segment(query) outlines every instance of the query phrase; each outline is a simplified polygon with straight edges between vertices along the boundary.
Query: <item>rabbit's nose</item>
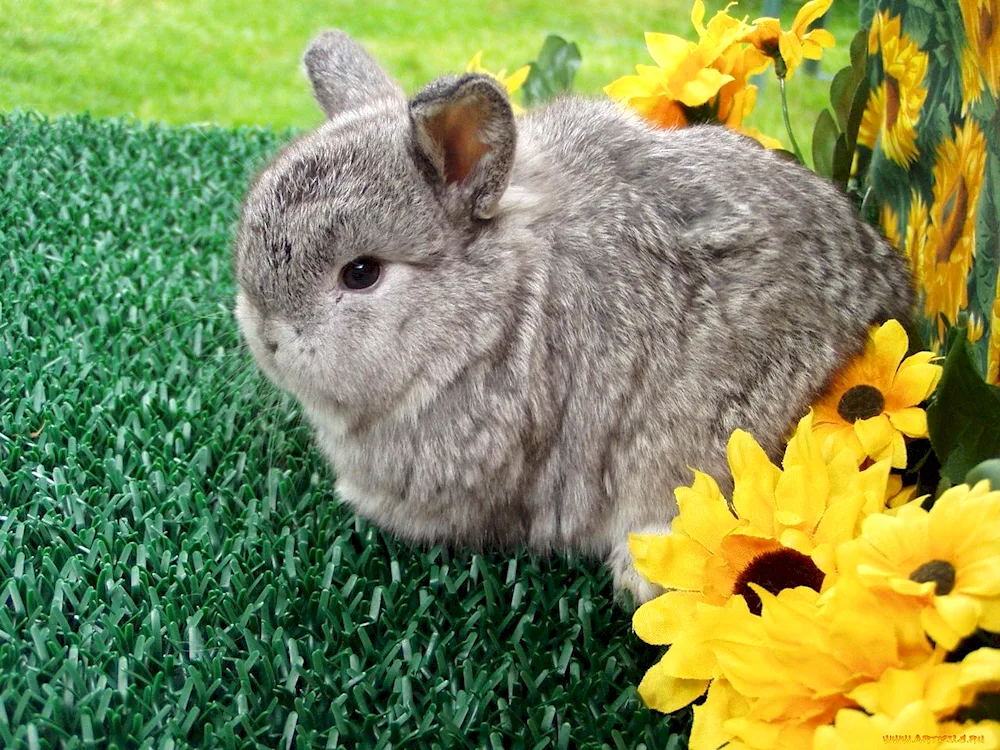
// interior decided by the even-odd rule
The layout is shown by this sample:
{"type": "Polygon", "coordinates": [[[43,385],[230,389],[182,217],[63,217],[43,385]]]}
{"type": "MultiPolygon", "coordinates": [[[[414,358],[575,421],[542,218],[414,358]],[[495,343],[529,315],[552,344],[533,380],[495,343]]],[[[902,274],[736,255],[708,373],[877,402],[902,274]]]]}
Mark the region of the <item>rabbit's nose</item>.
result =
{"type": "Polygon", "coordinates": [[[270,339],[265,339],[264,343],[269,353],[274,354],[276,353],[279,347],[277,341],[270,339]]]}

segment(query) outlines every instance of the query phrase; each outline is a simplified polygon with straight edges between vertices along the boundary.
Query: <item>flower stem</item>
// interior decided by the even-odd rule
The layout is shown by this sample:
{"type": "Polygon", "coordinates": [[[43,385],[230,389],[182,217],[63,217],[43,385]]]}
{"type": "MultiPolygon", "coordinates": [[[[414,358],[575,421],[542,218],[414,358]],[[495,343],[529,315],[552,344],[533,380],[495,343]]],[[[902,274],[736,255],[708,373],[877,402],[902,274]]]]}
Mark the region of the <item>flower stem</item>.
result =
{"type": "Polygon", "coordinates": [[[801,164],[805,164],[805,161],[793,133],[791,126],[787,103],[785,78],[778,76],[781,98],[782,110],[784,122],[791,144],[793,153],[801,164]]]}

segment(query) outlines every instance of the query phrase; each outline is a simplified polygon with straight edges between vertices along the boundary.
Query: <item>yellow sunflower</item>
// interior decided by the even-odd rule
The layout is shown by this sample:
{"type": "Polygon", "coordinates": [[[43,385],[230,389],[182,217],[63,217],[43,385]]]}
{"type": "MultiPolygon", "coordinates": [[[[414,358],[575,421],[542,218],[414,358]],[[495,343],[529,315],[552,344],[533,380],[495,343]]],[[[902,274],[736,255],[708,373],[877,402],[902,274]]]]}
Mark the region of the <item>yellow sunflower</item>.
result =
{"type": "Polygon", "coordinates": [[[983,735],[985,739],[974,741],[977,745],[1000,749],[1000,725],[994,722],[976,723],[959,723],[952,718],[960,708],[972,706],[979,694],[1000,690],[1000,649],[982,648],[969,654],[959,663],[943,662],[944,653],[941,648],[924,664],[912,669],[887,669],[877,681],[862,684],[848,694],[863,710],[843,709],[838,712],[834,724],[818,728],[814,740],[814,750],[866,750],[884,747],[887,735],[899,737],[928,737],[920,743],[925,746],[955,748],[955,744],[945,742],[944,737],[953,736],[958,744],[969,744],[968,735],[983,735]],[[965,743],[958,738],[966,734],[965,743]]]}
{"type": "Polygon", "coordinates": [[[757,18],[743,39],[765,55],[775,60],[778,77],[790,78],[803,59],[819,60],[822,56],[824,48],[834,47],[835,42],[834,37],[825,29],[808,30],[811,24],[825,14],[832,4],[833,0],[810,0],[799,9],[789,31],[781,31],[779,19],[768,17],[757,18]]]}
{"type": "Polygon", "coordinates": [[[692,10],[692,22],[699,35],[699,42],[691,42],[674,35],[648,32],[645,37],[647,48],[657,66],[636,65],[637,75],[625,76],[614,81],[603,89],[611,98],[624,103],[652,122],[664,127],[681,127],[694,120],[718,119],[725,123],[738,125],[753,106],[756,92],[746,93],[746,77],[763,69],[767,62],[766,57],[760,61],[742,50],[738,41],[749,27],[744,21],[732,18],[724,11],[720,11],[704,26],[705,5],[701,0],[696,0],[692,10]],[[713,110],[707,115],[703,108],[713,110]],[[722,92],[729,83],[734,85],[722,92]]]}
{"type": "Polygon", "coordinates": [[[992,750],[1000,750],[1000,723],[992,721],[963,723],[937,720],[924,701],[917,701],[909,704],[895,716],[889,717],[883,714],[871,715],[853,708],[838,711],[834,724],[817,728],[812,746],[813,750],[882,750],[892,744],[910,744],[940,750],[956,750],[960,748],[973,747],[992,750]]]}
{"type": "Polygon", "coordinates": [[[860,538],[844,543],[836,552],[839,571],[854,571],[870,587],[909,597],[920,606],[921,622],[929,637],[949,650],[978,628],[1000,632],[1000,491],[989,491],[989,481],[984,480],[973,487],[959,485],[944,492],[927,512],[916,500],[898,509],[894,515],[876,514],[865,519],[860,538]]]}
{"type": "MultiPolygon", "coordinates": [[[[901,31],[901,18],[884,13],[876,16],[873,23],[873,31],[877,36],[883,64],[884,78],[870,96],[869,107],[880,116],[880,135],[882,147],[887,157],[906,168],[917,159],[919,152],[916,146],[916,126],[919,120],[920,110],[927,96],[927,90],[923,84],[928,65],[928,55],[920,50],[918,45],[901,31]]],[[[870,139],[871,123],[865,133],[865,138],[870,139]]]]}
{"type": "Polygon", "coordinates": [[[862,684],[849,693],[849,697],[870,714],[879,714],[895,717],[911,703],[923,701],[938,719],[952,718],[959,709],[971,706],[980,694],[995,692],[1000,688],[1000,649],[981,648],[966,655],[961,662],[945,662],[946,653],[940,646],[927,661],[911,669],[889,668],[876,681],[862,684]]]}
{"type": "Polygon", "coordinates": [[[836,375],[825,395],[814,404],[814,429],[826,455],[831,456],[845,448],[851,451],[859,462],[868,457],[875,460],[890,459],[894,468],[906,468],[906,450],[904,437],[927,437],[926,412],[917,406],[932,393],[941,376],[942,368],[930,362],[936,357],[932,352],[920,352],[904,359],[908,346],[908,338],[901,325],[894,319],[871,331],[865,350],[836,375]]]}
{"type": "Polygon", "coordinates": [[[707,645],[717,659],[719,677],[713,684],[705,705],[715,702],[703,715],[718,727],[714,732],[698,726],[698,713],[695,717],[696,727],[716,741],[728,742],[726,748],[758,748],[762,750],[797,750],[810,747],[816,729],[833,721],[839,710],[859,705],[849,695],[860,685],[878,680],[889,668],[913,668],[933,657],[934,651],[920,629],[918,611],[899,595],[880,596],[852,577],[841,577],[823,596],[806,588],[786,589],[774,595],[753,584],[762,601],[762,616],[754,617],[735,608],[724,609],[707,645]],[[744,705],[726,697],[729,690],[744,698],[744,705]]]}
{"type": "MultiPolygon", "coordinates": [[[[506,69],[494,74],[482,66],[481,60],[483,52],[478,50],[466,67],[466,72],[483,74],[491,76],[501,83],[510,97],[522,87],[530,72],[530,65],[522,66],[507,77],[506,69]]],[[[524,112],[523,108],[511,100],[512,108],[516,115],[524,112]]]]}
{"type": "Polygon", "coordinates": [[[959,0],[965,28],[967,45],[961,54],[963,97],[963,114],[979,99],[985,87],[989,88],[994,97],[1000,95],[1000,4],[995,0],[959,0]]]}
{"type": "Polygon", "coordinates": [[[1000,278],[998,276],[997,287],[991,313],[990,336],[988,350],[986,382],[1000,386],[1000,278]]]}
{"type": "Polygon", "coordinates": [[[884,104],[883,99],[877,90],[869,95],[862,117],[857,136],[857,144],[873,151],[875,147],[882,124],[884,113],[883,108],[884,104]]]}
{"type": "Polygon", "coordinates": [[[728,458],[734,482],[732,508],[713,479],[697,471],[693,485],[675,490],[680,512],[669,535],[630,535],[630,546],[637,570],[650,581],[671,590],[638,608],[632,621],[636,633],[642,640],[657,645],[673,644],[664,657],[645,676],[638,690],[649,707],[665,712],[676,711],[703,693],[714,675],[715,663],[706,645],[721,611],[736,608],[754,616],[760,612],[760,600],[751,585],[761,584],[770,592],[802,585],[818,592],[834,569],[834,547],[858,534],[861,519],[884,508],[890,471],[886,460],[861,471],[853,455],[846,451],[828,461],[823,458],[808,415],[802,419],[787,446],[781,468],[774,466],[750,435],[737,429],[728,443],[728,458]]]}
{"type": "Polygon", "coordinates": [[[939,335],[943,334],[942,314],[952,323],[956,322],[958,313],[968,305],[967,278],[976,250],[975,242],[976,214],[984,176],[986,155],[986,141],[975,120],[969,118],[962,127],[956,126],[954,139],[946,139],[938,146],[933,173],[934,185],[929,227],[919,275],[925,291],[924,308],[926,317],[938,321],[939,335]]]}
{"type": "MultiPolygon", "coordinates": [[[[765,70],[770,63],[770,58],[751,46],[730,42],[712,64],[714,68],[731,79],[720,88],[716,100],[718,121],[732,128],[740,129],[744,118],[751,113],[756,102],[757,87],[747,84],[750,77],[765,70]]],[[[717,12],[709,22],[707,27],[703,26],[704,6],[697,3],[691,19],[702,45],[720,44],[731,38],[730,34],[747,29],[745,22],[733,18],[724,12],[717,12]]]]}
{"type": "Polygon", "coordinates": [[[880,225],[886,239],[895,249],[899,250],[900,246],[899,219],[892,205],[888,203],[884,203],[881,207],[880,212],[880,225]]]}

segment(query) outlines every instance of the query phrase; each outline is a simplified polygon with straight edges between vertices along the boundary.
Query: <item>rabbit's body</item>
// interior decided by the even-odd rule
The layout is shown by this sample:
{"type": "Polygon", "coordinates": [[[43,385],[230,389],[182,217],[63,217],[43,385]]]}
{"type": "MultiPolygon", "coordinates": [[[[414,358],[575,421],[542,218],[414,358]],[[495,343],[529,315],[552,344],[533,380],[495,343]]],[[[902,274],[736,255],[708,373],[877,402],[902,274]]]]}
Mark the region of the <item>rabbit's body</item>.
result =
{"type": "Polygon", "coordinates": [[[691,467],[708,472],[726,485],[726,439],[735,428],[747,429],[772,453],[836,368],[862,347],[870,323],[908,314],[912,292],[903,261],[864,224],[832,186],[732,132],[715,126],[659,131],[608,103],[567,98],[518,120],[516,151],[504,134],[490,80],[472,76],[435,83],[409,105],[380,79],[364,105],[338,112],[324,86],[323,65],[353,64],[376,76],[356,47],[336,48],[346,37],[325,34],[314,46],[306,62],[331,121],[281,154],[250,191],[237,248],[240,323],[264,371],[299,398],[336,473],[339,495],[358,512],[402,537],[475,546],[526,543],[538,549],[578,550],[609,557],[617,581],[643,599],[653,594],[629,566],[627,532],[667,529],[676,510],[671,491],[692,480],[691,467]],[[338,273],[352,258],[377,256],[383,270],[373,291],[350,293],[337,286],[338,273]],[[435,142],[478,118],[477,138],[434,152],[435,142]]]}

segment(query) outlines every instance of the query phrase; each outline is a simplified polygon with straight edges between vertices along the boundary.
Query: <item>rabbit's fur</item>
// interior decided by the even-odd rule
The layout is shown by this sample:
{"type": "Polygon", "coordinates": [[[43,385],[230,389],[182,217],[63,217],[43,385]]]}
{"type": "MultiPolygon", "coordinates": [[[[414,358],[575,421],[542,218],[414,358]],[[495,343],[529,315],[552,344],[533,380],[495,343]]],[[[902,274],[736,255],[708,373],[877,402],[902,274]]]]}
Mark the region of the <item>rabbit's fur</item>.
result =
{"type": "Polygon", "coordinates": [[[515,120],[502,86],[482,75],[438,79],[408,102],[397,84],[346,34],[326,31],[308,49],[304,61],[327,122],[289,146],[258,176],[247,197],[235,249],[238,323],[263,372],[299,399],[335,472],[339,494],[356,511],[403,538],[475,546],[526,544],[539,550],[577,550],[608,558],[617,584],[642,601],[656,593],[631,567],[628,532],[667,531],[676,512],[673,489],[692,480],[691,467],[708,472],[727,488],[726,441],[736,427],[750,431],[772,455],[838,366],[862,348],[870,324],[910,313],[913,286],[904,260],[857,217],[849,202],[832,185],[722,126],[658,130],[610,102],[565,98],[515,120]],[[351,292],[341,281],[341,267],[360,256],[379,259],[383,275],[372,289],[351,292]]]}

